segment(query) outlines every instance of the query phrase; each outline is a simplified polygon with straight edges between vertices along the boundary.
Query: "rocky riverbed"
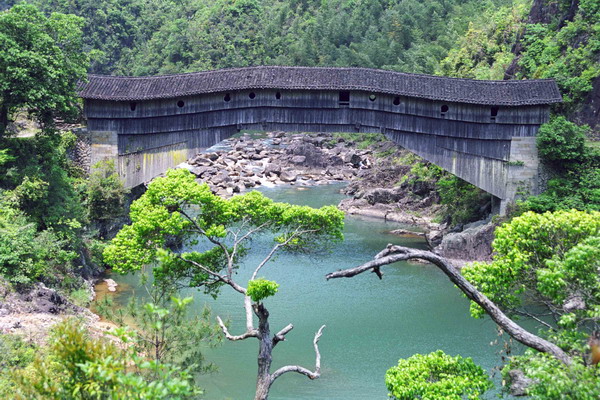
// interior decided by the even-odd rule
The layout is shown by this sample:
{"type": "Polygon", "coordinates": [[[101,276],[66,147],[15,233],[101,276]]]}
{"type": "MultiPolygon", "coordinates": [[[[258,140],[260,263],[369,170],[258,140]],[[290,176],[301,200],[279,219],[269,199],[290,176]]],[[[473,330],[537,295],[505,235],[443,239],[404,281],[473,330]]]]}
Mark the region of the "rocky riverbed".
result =
{"type": "MultiPolygon", "coordinates": [[[[416,225],[425,230],[424,234],[432,248],[442,255],[455,260],[460,264],[472,260],[488,260],[491,255],[490,243],[493,238],[494,227],[484,223],[477,223],[465,226],[460,233],[456,228],[452,233],[449,224],[434,222],[440,209],[439,196],[433,183],[408,179],[412,166],[400,161],[408,153],[389,141],[378,139],[368,143],[354,141],[352,135],[318,134],[288,134],[284,132],[271,132],[262,137],[253,137],[248,134],[229,139],[221,145],[221,150],[199,154],[178,167],[187,169],[197,176],[198,181],[207,183],[216,194],[227,197],[261,186],[287,185],[316,185],[342,181],[349,182],[343,192],[350,197],[340,202],[339,207],[349,214],[363,215],[416,225]]],[[[414,232],[397,232],[403,235],[410,235],[414,232]]]]}

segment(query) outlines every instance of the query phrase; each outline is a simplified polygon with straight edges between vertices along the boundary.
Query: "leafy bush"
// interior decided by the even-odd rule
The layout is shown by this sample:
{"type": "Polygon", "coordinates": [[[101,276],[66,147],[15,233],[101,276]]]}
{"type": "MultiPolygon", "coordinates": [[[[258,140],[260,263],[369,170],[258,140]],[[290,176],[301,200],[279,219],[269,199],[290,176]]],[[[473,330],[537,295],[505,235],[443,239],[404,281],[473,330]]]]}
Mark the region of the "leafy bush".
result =
{"type": "Polygon", "coordinates": [[[124,187],[123,183],[117,173],[115,167],[114,163],[111,159],[110,161],[100,161],[93,167],[86,185],[85,200],[89,216],[91,220],[102,221],[110,220],[122,216],[124,212],[125,196],[128,191],[124,187]]]}
{"type": "Polygon", "coordinates": [[[34,223],[29,222],[25,216],[19,211],[0,203],[0,274],[13,284],[28,284],[43,277],[49,282],[56,282],[61,274],[69,266],[71,261],[76,257],[76,253],[67,248],[68,242],[57,233],[50,229],[38,232],[34,223]]]}
{"type": "Polygon", "coordinates": [[[449,219],[452,224],[462,224],[474,221],[485,216],[486,208],[483,206],[490,201],[490,195],[482,190],[453,175],[446,174],[437,181],[437,187],[441,202],[444,206],[442,214],[442,218],[449,219]]]}
{"type": "Polygon", "coordinates": [[[474,363],[471,358],[464,358],[460,356],[452,357],[440,350],[426,355],[416,354],[407,359],[399,361],[398,365],[389,369],[386,373],[385,381],[391,398],[398,400],[412,400],[416,399],[431,400],[447,400],[476,399],[493,386],[485,371],[474,363]]]}
{"type": "Polygon", "coordinates": [[[560,115],[552,118],[548,123],[542,125],[539,130],[537,136],[537,141],[538,153],[542,159],[555,165],[562,166],[562,163],[569,162],[578,162],[586,159],[586,153],[585,141],[589,127],[582,127],[570,122],[560,115]]]}
{"type": "Polygon", "coordinates": [[[88,336],[85,328],[72,318],[55,326],[49,343],[48,354],[39,356],[26,368],[15,371],[13,380],[15,384],[14,393],[22,398],[67,399],[117,399],[132,400],[142,398],[152,400],[175,399],[181,400],[196,398],[201,392],[193,383],[191,375],[167,364],[145,361],[136,352],[134,347],[126,344],[136,337],[121,329],[116,332],[125,345],[121,347],[106,339],[93,339],[88,336]]]}
{"type": "Polygon", "coordinates": [[[275,282],[261,278],[249,281],[247,291],[247,295],[256,303],[258,303],[265,299],[265,298],[273,296],[277,293],[279,285],[275,282]]]}

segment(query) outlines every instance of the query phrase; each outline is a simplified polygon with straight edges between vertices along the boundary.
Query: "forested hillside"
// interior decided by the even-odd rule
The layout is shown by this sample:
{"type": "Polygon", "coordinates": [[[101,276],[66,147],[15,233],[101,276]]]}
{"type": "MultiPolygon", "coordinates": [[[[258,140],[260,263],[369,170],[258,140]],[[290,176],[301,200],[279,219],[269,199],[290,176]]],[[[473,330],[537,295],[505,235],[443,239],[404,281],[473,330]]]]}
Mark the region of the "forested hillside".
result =
{"type": "Polygon", "coordinates": [[[317,66],[355,66],[381,68],[411,72],[434,73],[440,61],[467,30],[471,21],[485,15],[485,10],[511,5],[509,0],[434,0],[430,1],[406,0],[402,1],[382,0],[361,1],[353,0],[199,0],[182,2],[171,0],[29,0],[47,12],[71,13],[85,17],[84,39],[92,57],[91,73],[144,75],[176,73],[210,69],[264,64],[317,66]]]}

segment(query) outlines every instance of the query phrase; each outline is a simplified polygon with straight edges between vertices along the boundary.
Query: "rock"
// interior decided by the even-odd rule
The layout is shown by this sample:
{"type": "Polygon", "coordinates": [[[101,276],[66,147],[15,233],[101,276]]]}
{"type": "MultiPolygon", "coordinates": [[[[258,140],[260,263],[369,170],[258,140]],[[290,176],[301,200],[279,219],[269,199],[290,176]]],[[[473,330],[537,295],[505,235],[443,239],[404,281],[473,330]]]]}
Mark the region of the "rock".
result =
{"type": "Polygon", "coordinates": [[[566,313],[570,313],[577,310],[584,310],[586,307],[586,303],[585,303],[583,295],[580,293],[575,293],[568,298],[563,305],[563,309],[566,313]]]}
{"type": "Polygon", "coordinates": [[[212,160],[201,155],[198,155],[192,159],[190,163],[193,165],[202,166],[210,166],[214,163],[213,162],[212,160]]]}
{"type": "Polygon", "coordinates": [[[391,234],[393,234],[405,237],[424,237],[427,235],[423,232],[417,232],[411,231],[404,229],[398,229],[390,231],[391,234]]]}
{"type": "Polygon", "coordinates": [[[104,279],[104,283],[105,281],[107,285],[107,290],[110,292],[116,292],[116,289],[118,285],[113,279],[104,279]]]}
{"type": "Polygon", "coordinates": [[[304,165],[308,167],[324,167],[326,164],[326,158],[322,150],[311,143],[305,142],[301,142],[297,143],[293,143],[286,149],[286,153],[295,156],[305,156],[304,165]]]}
{"type": "Polygon", "coordinates": [[[510,394],[514,396],[523,396],[527,395],[527,389],[533,382],[533,380],[525,376],[525,374],[520,370],[509,370],[510,384],[510,394]]]}
{"type": "Polygon", "coordinates": [[[282,182],[292,182],[296,181],[298,174],[296,170],[292,169],[284,169],[279,176],[282,182]]]}
{"type": "Polygon", "coordinates": [[[377,189],[372,189],[365,193],[363,197],[370,205],[379,204],[388,204],[395,203],[403,196],[395,190],[397,189],[376,188],[377,189]]]}
{"type": "Polygon", "coordinates": [[[302,164],[305,162],[306,158],[306,156],[300,155],[296,155],[298,156],[293,156],[290,161],[291,163],[296,164],[302,164]]]}
{"type": "Polygon", "coordinates": [[[280,164],[276,163],[268,163],[266,167],[265,166],[264,174],[267,175],[272,174],[277,175],[281,174],[282,170],[282,168],[280,164]]]}
{"type": "Polygon", "coordinates": [[[490,222],[483,225],[476,225],[457,233],[450,233],[445,236],[437,248],[435,248],[435,252],[444,257],[469,261],[490,261],[492,254],[491,243],[494,238],[494,232],[496,225],[490,222]]]}

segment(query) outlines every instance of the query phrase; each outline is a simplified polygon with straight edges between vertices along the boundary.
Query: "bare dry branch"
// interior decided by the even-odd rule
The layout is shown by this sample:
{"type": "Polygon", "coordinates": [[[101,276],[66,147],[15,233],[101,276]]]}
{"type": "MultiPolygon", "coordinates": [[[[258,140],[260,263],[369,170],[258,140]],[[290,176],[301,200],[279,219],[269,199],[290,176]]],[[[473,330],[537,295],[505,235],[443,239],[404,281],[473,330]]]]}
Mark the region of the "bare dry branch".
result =
{"type": "Polygon", "coordinates": [[[285,327],[273,336],[273,348],[278,343],[285,340],[285,335],[290,332],[293,328],[293,324],[290,323],[285,327]]]}
{"type": "Polygon", "coordinates": [[[316,333],[313,342],[315,352],[316,356],[315,368],[314,372],[300,366],[285,366],[280,368],[274,372],[271,376],[271,384],[279,377],[284,374],[290,372],[296,372],[306,376],[312,380],[320,378],[321,361],[321,357],[318,345],[322,332],[326,325],[323,325],[316,333]]]}
{"type": "Polygon", "coordinates": [[[258,331],[255,329],[249,330],[244,333],[244,334],[236,336],[231,335],[227,328],[220,317],[218,316],[217,315],[217,320],[221,328],[221,329],[228,340],[233,341],[243,340],[248,338],[251,337],[258,337],[258,331]]]}
{"type": "Polygon", "coordinates": [[[327,279],[355,276],[363,272],[399,261],[414,259],[422,259],[430,262],[440,268],[459,289],[470,299],[482,307],[494,321],[512,337],[519,342],[538,351],[550,354],[568,366],[572,363],[571,357],[556,345],[524,329],[513,321],[499,309],[497,305],[490,300],[462,276],[458,270],[445,259],[429,251],[419,250],[390,244],[382,251],[376,255],[375,259],[356,267],[345,270],[340,270],[326,275],[327,279]]]}

